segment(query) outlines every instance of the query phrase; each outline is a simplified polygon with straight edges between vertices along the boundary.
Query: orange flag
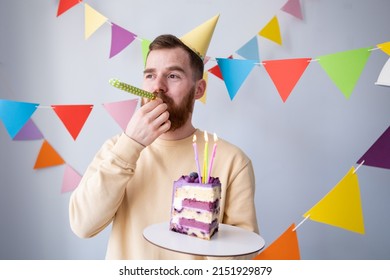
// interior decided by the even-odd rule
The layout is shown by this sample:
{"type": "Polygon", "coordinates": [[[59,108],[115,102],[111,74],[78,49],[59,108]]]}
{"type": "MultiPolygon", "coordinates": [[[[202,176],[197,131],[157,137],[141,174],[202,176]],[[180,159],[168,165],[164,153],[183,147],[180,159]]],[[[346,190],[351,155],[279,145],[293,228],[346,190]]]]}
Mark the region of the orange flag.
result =
{"type": "Polygon", "coordinates": [[[68,10],[72,8],[74,6],[83,1],[79,0],[60,0],[58,7],[57,13],[57,17],[64,13],[68,10]]]}
{"type": "Polygon", "coordinates": [[[252,259],[257,260],[300,260],[300,254],[298,240],[296,231],[293,231],[296,225],[292,224],[282,235],[263,251],[252,259]]]}
{"type": "Polygon", "coordinates": [[[307,67],[311,60],[311,58],[299,58],[295,59],[273,60],[263,61],[265,68],[275,85],[284,103],[307,67]]]}
{"type": "Polygon", "coordinates": [[[365,232],[364,227],[363,214],[362,210],[358,178],[353,166],[339,183],[325,196],[314,206],[304,214],[304,217],[308,217],[312,220],[335,226],[362,234],[365,232]]]}
{"type": "Polygon", "coordinates": [[[276,16],[274,16],[262,30],[258,33],[259,35],[277,43],[277,44],[282,45],[282,39],[281,37],[279,24],[278,20],[276,16]]]}
{"type": "Polygon", "coordinates": [[[65,162],[62,158],[53,148],[47,141],[48,140],[44,140],[34,166],[34,169],[38,169],[64,164],[65,162]]]}
{"type": "Polygon", "coordinates": [[[75,141],[89,115],[94,105],[52,105],[52,108],[63,123],[69,132],[72,136],[75,141]]]}

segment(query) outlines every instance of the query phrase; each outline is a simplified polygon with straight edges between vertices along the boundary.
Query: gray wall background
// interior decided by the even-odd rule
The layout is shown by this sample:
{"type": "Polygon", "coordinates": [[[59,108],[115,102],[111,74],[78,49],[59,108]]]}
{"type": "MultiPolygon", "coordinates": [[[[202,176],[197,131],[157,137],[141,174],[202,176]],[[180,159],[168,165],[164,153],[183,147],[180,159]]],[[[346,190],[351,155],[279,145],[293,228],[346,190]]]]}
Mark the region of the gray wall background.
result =
{"type": "MultiPolygon", "coordinates": [[[[195,124],[240,146],[253,159],[257,183],[256,201],[258,218],[262,235],[269,245],[293,223],[299,224],[304,213],[314,205],[343,178],[351,166],[357,166],[356,162],[389,126],[390,89],[373,85],[388,56],[381,51],[373,51],[350,99],[346,100],[317,62],[311,63],[286,102],[282,102],[264,67],[255,67],[232,102],[222,81],[210,74],[206,106],[199,102],[196,106],[195,124]]],[[[104,140],[120,132],[120,128],[100,104],[133,98],[110,87],[107,80],[115,76],[135,85],[141,85],[143,64],[140,43],[136,41],[113,59],[108,59],[111,35],[110,25],[106,24],[88,39],[84,41],[84,9],[82,3],[56,19],[58,1],[46,1],[0,0],[0,98],[44,104],[95,104],[94,109],[76,141],[72,139],[53,111],[48,109],[38,109],[32,117],[45,137],[69,164],[82,174],[104,140]]],[[[280,46],[262,37],[258,37],[261,60],[319,56],[389,42],[390,2],[386,0],[301,0],[305,20],[299,20],[279,10],[287,0],[161,1],[109,1],[87,0],[88,4],[115,23],[144,38],[152,39],[162,33],[172,33],[181,36],[219,12],[221,16],[208,53],[211,57],[226,57],[232,54],[260,31],[275,14],[278,18],[284,43],[280,46]]],[[[0,124],[0,259],[104,259],[109,228],[96,237],[86,240],[79,239],[70,230],[68,219],[69,193],[60,194],[64,166],[37,170],[33,169],[42,141],[11,141],[4,127],[0,124]]],[[[302,259],[390,259],[390,228],[388,214],[390,210],[390,170],[363,166],[358,171],[366,233],[362,235],[308,220],[297,231],[302,259]]],[[[206,70],[216,63],[212,61],[206,65],[206,70]]]]}

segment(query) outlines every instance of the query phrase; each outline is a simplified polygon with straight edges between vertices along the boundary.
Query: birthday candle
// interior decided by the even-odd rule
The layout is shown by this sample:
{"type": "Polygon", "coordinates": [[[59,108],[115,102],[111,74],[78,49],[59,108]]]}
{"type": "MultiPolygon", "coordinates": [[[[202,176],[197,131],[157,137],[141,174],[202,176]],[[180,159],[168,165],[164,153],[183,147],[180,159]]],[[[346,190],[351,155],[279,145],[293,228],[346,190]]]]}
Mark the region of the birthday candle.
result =
{"type": "Polygon", "coordinates": [[[111,85],[117,88],[122,90],[136,95],[142,97],[154,100],[156,97],[153,93],[146,91],[131,85],[125,83],[120,81],[117,79],[110,79],[109,82],[111,85]]]}
{"type": "Polygon", "coordinates": [[[214,143],[212,152],[211,159],[208,172],[208,177],[207,181],[208,183],[211,175],[211,174],[214,160],[216,152],[218,138],[216,134],[214,132],[214,143]]]}
{"type": "Polygon", "coordinates": [[[208,136],[206,131],[204,131],[205,146],[204,147],[204,154],[203,171],[203,178],[202,183],[209,183],[205,181],[208,175],[207,175],[208,157],[208,136]]]}
{"type": "Polygon", "coordinates": [[[195,157],[196,165],[197,166],[199,182],[201,182],[201,177],[202,179],[201,173],[199,161],[198,157],[198,153],[196,141],[196,135],[194,135],[193,138],[193,145],[195,157]]]}

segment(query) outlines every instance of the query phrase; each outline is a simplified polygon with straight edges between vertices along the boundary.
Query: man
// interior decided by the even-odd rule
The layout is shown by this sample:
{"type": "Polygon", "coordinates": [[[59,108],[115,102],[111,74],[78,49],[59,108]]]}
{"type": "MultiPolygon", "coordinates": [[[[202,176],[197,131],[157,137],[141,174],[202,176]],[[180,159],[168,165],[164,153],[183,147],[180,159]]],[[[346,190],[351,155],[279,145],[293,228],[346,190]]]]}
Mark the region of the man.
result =
{"type": "MultiPolygon", "coordinates": [[[[124,133],[109,140],[102,146],[85,173],[79,186],[73,193],[70,200],[70,221],[72,229],[77,235],[84,238],[93,236],[112,223],[112,231],[109,240],[106,259],[203,259],[203,257],[171,251],[156,246],[143,239],[143,229],[150,225],[169,221],[172,198],[173,181],[196,170],[192,142],[193,134],[197,135],[198,147],[203,147],[203,132],[195,128],[192,123],[192,116],[195,100],[201,98],[205,91],[206,83],[203,77],[203,61],[198,55],[179,39],[171,35],[163,35],[156,38],[151,44],[145,67],[143,88],[158,95],[156,99],[143,104],[134,114],[124,133]]],[[[219,177],[222,183],[221,222],[241,227],[258,233],[254,201],[254,190],[255,186],[253,168],[250,160],[240,149],[220,139],[218,143],[218,153],[214,161],[213,175],[219,177]]]]}

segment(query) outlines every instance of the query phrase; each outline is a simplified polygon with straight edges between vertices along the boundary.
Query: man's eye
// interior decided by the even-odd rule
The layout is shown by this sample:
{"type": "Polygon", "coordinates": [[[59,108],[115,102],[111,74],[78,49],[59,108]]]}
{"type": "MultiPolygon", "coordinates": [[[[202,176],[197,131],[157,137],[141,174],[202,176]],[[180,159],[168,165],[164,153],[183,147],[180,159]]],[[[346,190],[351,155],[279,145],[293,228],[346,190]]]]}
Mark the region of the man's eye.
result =
{"type": "Polygon", "coordinates": [[[170,79],[174,79],[179,78],[179,76],[175,74],[171,74],[168,76],[170,79]]]}

